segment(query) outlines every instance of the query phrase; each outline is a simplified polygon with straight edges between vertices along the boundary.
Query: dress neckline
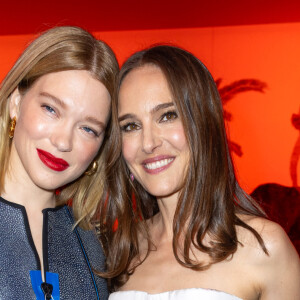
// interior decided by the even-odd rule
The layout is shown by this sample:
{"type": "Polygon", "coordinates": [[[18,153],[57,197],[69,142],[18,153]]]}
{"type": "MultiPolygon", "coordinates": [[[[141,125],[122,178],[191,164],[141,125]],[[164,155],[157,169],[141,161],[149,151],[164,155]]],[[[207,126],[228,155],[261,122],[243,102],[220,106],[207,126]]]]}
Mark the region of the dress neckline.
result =
{"type": "MultiPolygon", "coordinates": [[[[1,196],[0,197],[0,204],[1,202],[5,204],[19,209],[24,210],[26,211],[25,206],[21,204],[7,200],[1,196]]],[[[64,207],[66,206],[66,204],[62,204],[57,206],[52,208],[53,207],[45,208],[42,211],[42,212],[55,211],[59,210],[64,207]]]]}
{"type": "Polygon", "coordinates": [[[217,293],[224,294],[232,297],[237,300],[242,300],[242,299],[232,294],[222,291],[214,289],[204,288],[188,288],[184,289],[181,289],[168,291],[157,293],[150,293],[143,291],[133,290],[117,291],[113,293],[133,293],[145,295],[150,296],[158,296],[166,294],[179,293],[179,292],[182,293],[190,291],[195,291],[195,290],[212,292],[217,293]]]}

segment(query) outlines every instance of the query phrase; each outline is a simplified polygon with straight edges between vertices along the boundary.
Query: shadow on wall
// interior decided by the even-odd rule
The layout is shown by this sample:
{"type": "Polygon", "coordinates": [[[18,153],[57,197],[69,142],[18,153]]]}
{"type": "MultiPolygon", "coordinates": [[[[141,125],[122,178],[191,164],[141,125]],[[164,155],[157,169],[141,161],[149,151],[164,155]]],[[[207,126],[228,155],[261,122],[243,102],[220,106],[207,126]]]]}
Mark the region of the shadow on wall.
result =
{"type": "Polygon", "coordinates": [[[298,114],[292,114],[292,124],[299,132],[299,136],[293,149],[290,160],[290,174],[293,186],[289,187],[283,186],[279,184],[273,183],[264,184],[257,187],[251,194],[252,197],[257,200],[267,213],[270,219],[275,221],[283,227],[292,241],[298,252],[300,255],[300,188],[297,182],[297,166],[299,161],[300,151],[300,110],[298,114]]]}
{"type": "MultiPolygon", "coordinates": [[[[220,96],[222,100],[223,107],[225,107],[228,102],[232,99],[238,94],[244,92],[251,91],[255,91],[259,92],[264,93],[265,89],[268,85],[266,83],[256,79],[244,79],[232,82],[231,84],[220,87],[222,79],[217,79],[216,84],[219,91],[220,96]]],[[[229,141],[229,146],[232,152],[239,156],[243,155],[242,149],[240,145],[230,140],[229,141]]],[[[224,119],[227,121],[232,121],[232,115],[224,108],[224,119]]]]}
{"type": "Polygon", "coordinates": [[[289,187],[283,186],[279,184],[273,183],[269,183],[258,186],[251,194],[251,195],[263,208],[271,220],[272,220],[280,224],[285,230],[292,241],[299,254],[300,254],[300,192],[298,188],[294,187],[289,187]]]}
{"type": "MultiPolygon", "coordinates": [[[[292,181],[292,187],[288,187],[275,183],[269,183],[258,186],[251,194],[251,195],[261,206],[265,211],[270,219],[280,224],[285,230],[291,239],[299,254],[300,254],[300,188],[297,183],[297,166],[299,162],[300,152],[300,109],[298,114],[293,114],[291,120],[293,125],[299,132],[299,136],[293,148],[290,160],[290,174],[292,181]]],[[[222,80],[217,78],[216,83],[224,106],[239,93],[250,91],[255,91],[264,93],[266,87],[267,87],[266,83],[255,79],[243,79],[232,83],[223,87],[220,87],[222,80]]],[[[235,142],[229,140],[229,146],[232,152],[239,156],[243,155],[241,146],[235,142]]],[[[232,115],[224,108],[224,116],[225,120],[229,121],[232,119],[232,115]]]]}

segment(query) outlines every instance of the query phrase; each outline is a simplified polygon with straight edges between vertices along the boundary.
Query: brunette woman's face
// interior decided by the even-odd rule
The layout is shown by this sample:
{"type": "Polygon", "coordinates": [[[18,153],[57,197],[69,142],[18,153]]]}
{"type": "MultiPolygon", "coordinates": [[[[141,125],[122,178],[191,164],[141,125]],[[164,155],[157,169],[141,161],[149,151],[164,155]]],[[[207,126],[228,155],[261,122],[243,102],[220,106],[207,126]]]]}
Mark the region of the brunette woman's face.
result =
{"type": "Polygon", "coordinates": [[[34,84],[24,95],[20,95],[18,90],[14,91],[11,97],[10,113],[11,118],[16,117],[17,121],[11,150],[10,163],[14,176],[20,176],[20,179],[47,190],[52,190],[71,182],[80,176],[88,167],[98,152],[103,140],[105,129],[109,116],[111,102],[109,92],[103,84],[94,78],[86,71],[71,70],[47,74],[38,79],[34,84]]]}
{"type": "Polygon", "coordinates": [[[178,114],[167,82],[162,72],[158,67],[151,65],[147,65],[133,70],[124,78],[120,88],[119,99],[119,121],[122,132],[122,140],[123,144],[122,148],[123,156],[130,170],[138,182],[151,194],[157,197],[164,197],[172,195],[178,192],[182,187],[185,175],[189,162],[189,147],[186,139],[182,122],[178,114]]]}

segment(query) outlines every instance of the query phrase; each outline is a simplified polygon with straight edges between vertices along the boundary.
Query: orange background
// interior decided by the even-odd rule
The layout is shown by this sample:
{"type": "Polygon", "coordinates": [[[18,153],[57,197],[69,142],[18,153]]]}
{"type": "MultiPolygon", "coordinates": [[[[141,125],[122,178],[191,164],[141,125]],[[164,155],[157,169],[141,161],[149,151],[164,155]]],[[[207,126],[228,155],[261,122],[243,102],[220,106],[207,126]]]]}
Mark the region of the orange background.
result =
{"type": "MultiPolygon", "coordinates": [[[[232,121],[228,122],[228,126],[231,140],[242,146],[243,156],[239,157],[233,154],[239,180],[248,193],[262,183],[273,182],[288,186],[292,186],[289,170],[290,155],[300,132],[291,125],[291,117],[293,113],[299,114],[300,86],[300,23],[279,24],[217,27],[185,29],[127,31],[93,32],[97,37],[107,42],[116,52],[120,64],[133,52],[155,43],[171,43],[189,50],[204,62],[215,78],[223,78],[222,86],[240,79],[254,78],[266,82],[268,86],[264,94],[256,92],[247,92],[236,95],[226,106],[226,110],[232,114],[232,121]]],[[[2,80],[21,52],[34,36],[30,35],[13,35],[11,36],[0,36],[0,80],[2,80]]],[[[298,177],[300,177],[300,167],[298,163],[298,177]]],[[[298,178],[298,187],[300,183],[298,178]]]]}

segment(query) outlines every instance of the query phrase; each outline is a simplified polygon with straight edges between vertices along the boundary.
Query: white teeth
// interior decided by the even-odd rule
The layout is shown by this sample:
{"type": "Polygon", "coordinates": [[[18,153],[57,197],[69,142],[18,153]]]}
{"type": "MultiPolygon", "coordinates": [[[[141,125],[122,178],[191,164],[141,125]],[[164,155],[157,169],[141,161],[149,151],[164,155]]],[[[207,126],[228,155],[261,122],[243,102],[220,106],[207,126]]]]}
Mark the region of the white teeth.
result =
{"type": "Polygon", "coordinates": [[[175,159],[173,158],[169,158],[171,159],[166,159],[158,161],[151,163],[145,164],[145,166],[146,168],[151,170],[163,167],[163,166],[167,165],[175,159]]]}

